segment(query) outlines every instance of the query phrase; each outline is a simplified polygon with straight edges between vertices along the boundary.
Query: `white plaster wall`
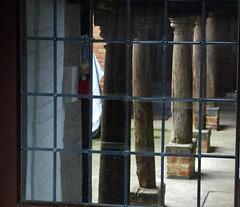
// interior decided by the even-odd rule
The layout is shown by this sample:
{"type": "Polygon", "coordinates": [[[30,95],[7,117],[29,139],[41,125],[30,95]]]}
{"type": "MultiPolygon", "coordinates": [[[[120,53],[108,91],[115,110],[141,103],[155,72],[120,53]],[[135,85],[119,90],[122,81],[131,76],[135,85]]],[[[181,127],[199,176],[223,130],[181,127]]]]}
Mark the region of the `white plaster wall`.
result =
{"type": "MultiPolygon", "coordinates": [[[[52,148],[54,135],[53,125],[54,121],[54,101],[53,97],[33,96],[27,97],[26,120],[26,131],[25,138],[28,147],[43,147],[52,148]]],[[[26,63],[27,71],[27,92],[53,93],[54,69],[53,60],[54,54],[53,41],[27,41],[27,59],[26,63]]],[[[53,152],[32,151],[27,153],[26,182],[25,200],[37,200],[52,201],[53,197],[53,152]]],[[[56,196],[58,201],[66,201],[81,202],[82,196],[82,156],[78,153],[57,153],[56,196]]],[[[67,101],[62,98],[57,98],[57,143],[58,148],[70,147],[71,148],[81,148],[82,139],[81,116],[81,101],[78,99],[67,101]]],[[[42,1],[36,0],[27,0],[26,11],[27,20],[26,22],[28,36],[47,36],[51,37],[53,34],[53,0],[46,0],[42,1]]],[[[64,42],[57,42],[57,91],[62,93],[64,84],[73,84],[70,82],[64,82],[65,51],[64,42]]],[[[65,0],[58,0],[58,16],[57,26],[58,36],[65,37],[65,0]]]]}

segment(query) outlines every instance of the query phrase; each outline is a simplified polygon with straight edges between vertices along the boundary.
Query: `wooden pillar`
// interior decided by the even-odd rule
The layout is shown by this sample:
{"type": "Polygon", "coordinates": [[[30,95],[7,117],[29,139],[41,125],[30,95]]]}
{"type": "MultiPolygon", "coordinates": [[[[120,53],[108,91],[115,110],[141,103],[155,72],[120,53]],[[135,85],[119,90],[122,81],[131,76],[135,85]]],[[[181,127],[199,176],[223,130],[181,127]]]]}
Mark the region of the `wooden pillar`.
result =
{"type": "MultiPolygon", "coordinates": [[[[172,106],[173,126],[172,137],[172,141],[167,145],[166,149],[166,153],[181,154],[196,154],[196,139],[192,139],[192,117],[193,113],[192,106],[192,102],[180,101],[173,101],[172,106]]],[[[192,45],[186,44],[174,44],[173,49],[172,79],[172,97],[175,98],[187,99],[192,97],[192,45]]],[[[187,179],[195,177],[195,157],[190,157],[183,162],[184,157],[177,157],[173,159],[172,157],[167,157],[167,178],[185,178],[187,179]]],[[[178,18],[170,18],[171,25],[174,29],[174,41],[192,41],[193,39],[194,18],[188,17],[180,17],[178,18]]]]}
{"type": "MultiPolygon", "coordinates": [[[[150,51],[149,44],[133,44],[132,71],[132,78],[133,96],[142,97],[152,97],[152,72],[150,56],[150,51]]],[[[153,120],[152,102],[148,102],[144,101],[134,100],[133,104],[135,133],[135,150],[138,152],[154,152],[153,120]]],[[[155,174],[155,161],[154,157],[150,156],[136,156],[137,172],[140,187],[148,188],[152,188],[156,187],[155,174]]],[[[145,19],[143,19],[142,24],[138,30],[138,37],[135,39],[148,40],[148,37],[151,33],[151,28],[145,19]]]]}
{"type": "MultiPolygon", "coordinates": [[[[175,44],[173,48],[173,53],[172,76],[172,98],[192,98],[192,45],[184,44],[175,44]]],[[[172,141],[179,144],[186,144],[192,142],[192,103],[188,102],[174,101],[172,105],[173,123],[173,127],[174,127],[172,135],[172,141]]],[[[192,41],[193,35],[194,20],[189,17],[182,17],[180,18],[170,18],[171,25],[174,29],[174,41],[192,41]]]]}
{"type": "MultiPolygon", "coordinates": [[[[192,66],[193,76],[193,98],[200,98],[200,81],[201,61],[201,45],[193,45],[193,62],[192,66]]],[[[199,17],[198,16],[195,22],[194,32],[193,41],[198,42],[202,41],[201,40],[201,18],[199,17]]],[[[194,128],[197,129],[199,128],[199,103],[197,102],[193,102],[193,120],[194,128]]],[[[206,110],[205,105],[203,102],[202,111],[202,127],[200,128],[205,129],[206,127],[206,110]]],[[[204,81],[203,86],[203,97],[205,97],[205,80],[202,81],[204,81]]],[[[205,66],[203,69],[205,74],[205,66]]]]}
{"type": "MultiPolygon", "coordinates": [[[[217,49],[216,45],[207,45],[206,50],[206,98],[216,98],[217,94],[217,70],[218,66],[217,55],[217,49]]],[[[217,27],[217,18],[214,14],[210,13],[208,19],[207,17],[206,26],[206,40],[211,42],[217,40],[217,32],[218,34],[217,27]]],[[[214,105],[216,104],[213,102],[208,102],[207,105],[215,106],[214,105]]]]}
{"type": "MultiPolygon", "coordinates": [[[[99,184],[99,192],[98,203],[124,204],[124,177],[125,165],[124,163],[125,159],[123,155],[101,154],[100,161],[99,184]]],[[[101,134],[101,150],[122,151],[124,150],[125,140],[125,127],[126,105],[124,101],[116,100],[103,100],[102,109],[101,134]]],[[[106,49],[104,83],[104,95],[123,95],[126,91],[126,44],[107,43],[106,49]]],[[[123,39],[125,38],[125,19],[124,6],[122,7],[120,3],[117,7],[117,5],[109,11],[95,16],[95,25],[100,25],[101,34],[104,39],[112,39],[116,38],[123,39]],[[110,12],[114,10],[114,13],[110,12]]]]}

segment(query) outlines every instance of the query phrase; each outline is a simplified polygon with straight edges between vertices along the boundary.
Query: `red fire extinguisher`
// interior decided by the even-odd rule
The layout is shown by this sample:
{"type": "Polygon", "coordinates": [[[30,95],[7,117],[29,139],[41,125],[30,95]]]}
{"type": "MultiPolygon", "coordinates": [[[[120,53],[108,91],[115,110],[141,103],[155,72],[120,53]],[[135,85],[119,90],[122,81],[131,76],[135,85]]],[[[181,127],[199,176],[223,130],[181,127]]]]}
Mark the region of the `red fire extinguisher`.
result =
{"type": "Polygon", "coordinates": [[[81,95],[88,95],[89,93],[89,82],[90,84],[89,80],[88,80],[86,75],[82,75],[81,78],[81,80],[79,80],[78,85],[78,94],[81,95]]]}

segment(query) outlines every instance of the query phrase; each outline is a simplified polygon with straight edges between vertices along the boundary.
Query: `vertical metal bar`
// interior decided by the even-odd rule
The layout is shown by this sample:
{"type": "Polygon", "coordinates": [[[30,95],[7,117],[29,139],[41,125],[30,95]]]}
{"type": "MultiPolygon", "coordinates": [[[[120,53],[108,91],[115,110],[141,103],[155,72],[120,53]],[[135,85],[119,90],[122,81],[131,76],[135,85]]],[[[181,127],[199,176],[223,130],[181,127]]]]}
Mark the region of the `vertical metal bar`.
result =
{"type": "Polygon", "coordinates": [[[57,97],[54,97],[54,127],[53,125],[54,129],[54,137],[53,154],[53,201],[56,201],[56,177],[57,169],[56,171],[57,165],[56,167],[57,163],[57,159],[56,161],[57,157],[57,149],[56,151],[57,147],[57,97]]]}
{"type": "Polygon", "coordinates": [[[160,202],[161,207],[164,207],[164,197],[165,193],[164,184],[164,166],[165,158],[164,154],[165,150],[165,116],[166,104],[165,100],[166,96],[166,80],[167,60],[167,54],[168,30],[168,1],[166,0],[164,2],[164,26],[163,45],[163,51],[162,74],[162,96],[164,99],[164,100],[161,105],[162,107],[162,132],[161,137],[162,135],[161,150],[161,154],[162,152],[161,159],[161,204],[160,202]]]}
{"type": "Polygon", "coordinates": [[[205,15],[206,15],[205,9],[206,3],[205,5],[205,0],[202,0],[202,5],[201,24],[201,54],[200,61],[200,90],[199,95],[200,99],[199,104],[199,124],[198,143],[198,155],[199,153],[198,162],[198,171],[197,176],[198,174],[197,193],[197,206],[200,207],[201,203],[201,153],[202,133],[202,122],[206,120],[201,119],[203,114],[202,112],[203,108],[203,103],[201,99],[204,98],[205,94],[205,71],[204,73],[205,68],[205,64],[206,60],[205,53],[206,46],[205,42],[206,40],[205,35],[206,37],[205,25],[206,19],[205,15]]]}
{"type": "Polygon", "coordinates": [[[240,37],[240,0],[238,0],[238,25],[238,30],[237,41],[238,45],[237,50],[237,76],[236,80],[237,98],[237,108],[236,129],[236,147],[235,151],[236,155],[235,168],[235,180],[234,199],[234,205],[235,207],[239,207],[240,205],[240,164],[240,155],[239,151],[240,147],[240,142],[239,138],[240,130],[240,102],[239,85],[240,81],[239,76],[239,57],[240,59],[239,51],[240,47],[239,43],[240,37]]]}
{"type": "MultiPolygon", "coordinates": [[[[26,33],[26,4],[25,0],[20,0],[20,47],[20,82],[21,92],[22,94],[24,83],[22,82],[26,79],[23,78],[23,73],[25,70],[24,65],[25,67],[23,59],[26,58],[26,52],[25,50],[23,54],[23,50],[26,49],[26,44],[24,40],[23,42],[23,37],[25,37],[26,33]]],[[[21,152],[21,178],[20,182],[21,201],[25,200],[26,196],[26,169],[25,171],[27,162],[26,153],[24,154],[22,150],[21,152]],[[25,165],[25,169],[24,167],[25,165]]],[[[23,107],[25,107],[23,98],[21,95],[20,106],[20,121],[21,121],[20,125],[21,129],[20,128],[21,138],[21,148],[25,145],[26,147],[26,143],[24,143],[23,138],[23,123],[25,123],[26,115],[26,113],[23,113],[23,107]],[[22,117],[25,116],[24,118],[22,117]]],[[[27,98],[25,97],[24,97],[25,99],[27,98]]]]}
{"type": "Polygon", "coordinates": [[[162,155],[161,158],[161,201],[160,206],[163,207],[165,206],[164,201],[165,190],[164,187],[164,164],[165,156],[162,155]]]}
{"type": "Polygon", "coordinates": [[[200,92],[199,96],[200,98],[204,98],[205,94],[204,90],[206,90],[205,87],[205,76],[204,69],[205,71],[206,54],[205,49],[206,51],[206,43],[205,45],[206,37],[206,15],[205,6],[206,8],[205,0],[202,0],[202,7],[201,30],[201,53],[200,76],[200,92]]]}
{"type": "Polygon", "coordinates": [[[126,42],[126,87],[125,98],[126,96],[125,103],[125,142],[124,151],[125,149],[124,158],[124,204],[126,207],[129,203],[130,180],[130,159],[131,159],[129,151],[130,151],[130,138],[131,134],[130,130],[131,122],[131,116],[130,103],[128,98],[131,94],[130,88],[131,72],[131,43],[130,38],[131,40],[131,2],[132,1],[128,0],[126,2],[127,11],[126,22],[126,28],[127,32],[126,37],[127,41],[126,42]]]}
{"type": "Polygon", "coordinates": [[[198,159],[198,175],[197,186],[198,184],[197,193],[197,207],[201,207],[201,156],[199,156],[198,159]]]}
{"type": "Polygon", "coordinates": [[[130,155],[128,152],[124,154],[124,205],[128,205],[129,201],[130,179],[130,155]]]}
{"type": "Polygon", "coordinates": [[[93,73],[92,75],[93,67],[93,63],[92,65],[93,57],[93,20],[94,4],[94,0],[90,0],[89,25],[90,32],[89,51],[89,59],[90,77],[90,83],[89,92],[90,96],[89,101],[89,140],[88,163],[89,161],[88,170],[88,203],[91,204],[92,202],[92,154],[93,156],[92,151],[92,105],[93,97],[92,99],[93,93],[92,89],[93,73]]]}
{"type": "Polygon", "coordinates": [[[89,50],[89,59],[90,77],[90,81],[89,92],[90,96],[89,101],[90,105],[89,110],[90,113],[89,114],[90,118],[89,116],[89,149],[92,149],[92,110],[93,92],[93,58],[93,42],[94,44],[93,35],[93,16],[94,4],[94,0],[90,0],[90,33],[89,50]]]}
{"type": "Polygon", "coordinates": [[[93,151],[89,150],[88,157],[89,158],[88,161],[89,162],[88,167],[88,174],[89,172],[88,181],[88,204],[92,204],[92,152],[93,151]]]}
{"type": "Polygon", "coordinates": [[[164,193],[165,195],[164,190],[165,192],[164,185],[164,164],[165,158],[164,154],[165,146],[164,148],[165,142],[165,103],[166,102],[162,103],[162,133],[161,137],[162,135],[161,151],[163,154],[161,156],[161,207],[165,206],[164,205],[164,193]]]}
{"type": "Polygon", "coordinates": [[[127,35],[126,33],[127,36],[126,37],[127,41],[130,41],[131,37],[131,0],[127,0],[127,20],[126,18],[127,24],[127,35]]]}
{"type": "Polygon", "coordinates": [[[126,71],[127,69],[126,76],[126,90],[125,109],[125,136],[124,151],[125,149],[124,157],[125,155],[124,164],[124,204],[127,205],[129,201],[129,196],[130,180],[129,176],[130,172],[130,152],[129,154],[130,148],[130,138],[131,134],[130,130],[131,120],[131,116],[130,103],[128,98],[127,98],[129,95],[129,85],[130,77],[129,79],[130,69],[129,71],[130,65],[130,45],[126,45],[126,71]]]}
{"type": "Polygon", "coordinates": [[[56,201],[56,180],[57,156],[57,150],[56,152],[57,146],[57,99],[58,101],[57,96],[57,40],[56,42],[57,36],[57,0],[54,0],[53,3],[53,16],[54,20],[53,21],[54,33],[53,37],[54,51],[53,57],[54,56],[53,62],[54,78],[53,83],[54,91],[53,95],[54,99],[54,120],[53,128],[54,126],[53,148],[53,201],[56,201]]]}

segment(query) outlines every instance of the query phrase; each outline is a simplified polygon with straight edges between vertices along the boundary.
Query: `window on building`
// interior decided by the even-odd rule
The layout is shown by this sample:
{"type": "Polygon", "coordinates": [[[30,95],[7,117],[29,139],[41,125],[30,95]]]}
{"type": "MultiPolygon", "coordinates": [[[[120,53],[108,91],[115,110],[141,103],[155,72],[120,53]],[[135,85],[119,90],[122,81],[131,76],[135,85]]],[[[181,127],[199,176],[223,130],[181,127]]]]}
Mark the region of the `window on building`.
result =
{"type": "Polygon", "coordinates": [[[21,203],[66,203],[78,205],[88,205],[117,206],[121,205],[185,207],[202,206],[234,206],[235,185],[236,139],[237,74],[238,62],[238,35],[239,13],[238,1],[211,0],[178,1],[170,0],[49,0],[21,0],[21,203]]]}

